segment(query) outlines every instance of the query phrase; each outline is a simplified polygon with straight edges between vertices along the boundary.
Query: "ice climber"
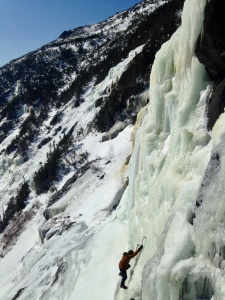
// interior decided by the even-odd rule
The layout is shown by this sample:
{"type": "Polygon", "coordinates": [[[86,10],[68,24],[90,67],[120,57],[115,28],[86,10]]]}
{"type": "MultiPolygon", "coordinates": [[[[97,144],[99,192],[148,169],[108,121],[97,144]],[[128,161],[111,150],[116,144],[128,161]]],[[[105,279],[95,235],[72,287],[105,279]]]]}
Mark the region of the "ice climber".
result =
{"type": "Polygon", "coordinates": [[[119,275],[123,278],[122,279],[121,283],[120,288],[127,289],[126,285],[125,287],[125,282],[127,278],[127,272],[126,272],[130,267],[129,263],[132,258],[133,258],[142,250],[143,246],[142,244],[135,252],[132,250],[127,251],[129,252],[124,252],[122,258],[119,263],[119,267],[120,271],[119,275]]]}

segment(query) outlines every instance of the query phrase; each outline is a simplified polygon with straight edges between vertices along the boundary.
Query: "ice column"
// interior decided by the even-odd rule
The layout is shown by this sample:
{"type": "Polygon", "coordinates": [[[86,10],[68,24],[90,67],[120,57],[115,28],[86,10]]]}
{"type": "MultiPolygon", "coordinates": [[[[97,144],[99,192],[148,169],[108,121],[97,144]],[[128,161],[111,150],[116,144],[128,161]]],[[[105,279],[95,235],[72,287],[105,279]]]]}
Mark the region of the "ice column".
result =
{"type": "MultiPolygon", "coordinates": [[[[154,299],[160,300],[196,299],[190,297],[200,297],[213,294],[213,286],[209,285],[206,279],[201,280],[192,276],[192,271],[200,264],[196,256],[196,238],[193,223],[195,206],[207,167],[211,159],[212,145],[211,137],[206,128],[206,110],[207,98],[211,88],[211,83],[203,66],[194,55],[195,46],[202,29],[206,0],[186,0],[182,15],[182,24],[169,41],[164,44],[156,56],[150,79],[150,102],[136,141],[134,155],[131,161],[130,182],[126,195],[127,199],[123,202],[129,212],[129,239],[132,248],[141,240],[142,235],[148,236],[143,251],[136,265],[134,273],[129,284],[129,296],[140,296],[142,300],[154,299]],[[185,295],[187,290],[191,290],[190,295],[185,295]]],[[[121,295],[119,299],[125,299],[121,295]]]]}

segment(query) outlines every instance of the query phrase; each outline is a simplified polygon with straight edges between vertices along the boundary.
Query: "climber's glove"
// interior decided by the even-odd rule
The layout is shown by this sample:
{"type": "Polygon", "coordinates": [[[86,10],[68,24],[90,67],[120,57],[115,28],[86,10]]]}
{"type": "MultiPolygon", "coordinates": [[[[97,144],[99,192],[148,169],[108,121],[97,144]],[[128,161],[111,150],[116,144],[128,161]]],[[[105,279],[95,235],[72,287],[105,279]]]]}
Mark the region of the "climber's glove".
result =
{"type": "Polygon", "coordinates": [[[141,245],[138,249],[138,251],[141,251],[143,249],[143,245],[141,245]]]}

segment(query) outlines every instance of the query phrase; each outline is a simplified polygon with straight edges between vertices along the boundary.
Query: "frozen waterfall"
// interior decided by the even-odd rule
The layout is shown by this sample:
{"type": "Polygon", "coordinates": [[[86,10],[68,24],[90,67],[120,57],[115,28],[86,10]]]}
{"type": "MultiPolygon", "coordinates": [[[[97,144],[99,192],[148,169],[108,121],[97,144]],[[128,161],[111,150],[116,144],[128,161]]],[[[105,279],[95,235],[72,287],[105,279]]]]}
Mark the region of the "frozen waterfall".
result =
{"type": "MultiPolygon", "coordinates": [[[[118,217],[123,220],[128,210],[129,230],[129,241],[131,246],[136,247],[135,242],[140,241],[142,235],[148,236],[143,251],[139,258],[133,275],[129,284],[128,295],[136,299],[139,297],[143,300],[162,300],[225,299],[225,225],[225,197],[224,188],[225,166],[225,114],[222,114],[211,132],[207,132],[207,100],[211,92],[212,84],[203,66],[194,55],[195,46],[198,38],[202,31],[204,16],[204,10],[207,0],[186,0],[182,15],[182,22],[181,26],[157,54],[152,70],[150,81],[150,103],[146,113],[142,115],[130,167],[130,183],[119,208],[118,217]]],[[[117,300],[126,298],[121,293],[116,296],[117,300]]]]}

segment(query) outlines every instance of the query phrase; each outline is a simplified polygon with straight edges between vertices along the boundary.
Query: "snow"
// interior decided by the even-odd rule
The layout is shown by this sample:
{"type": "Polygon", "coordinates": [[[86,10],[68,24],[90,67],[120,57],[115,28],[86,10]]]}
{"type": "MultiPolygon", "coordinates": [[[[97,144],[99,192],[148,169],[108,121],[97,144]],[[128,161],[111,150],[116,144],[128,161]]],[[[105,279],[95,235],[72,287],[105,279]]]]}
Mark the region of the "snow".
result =
{"type": "MultiPolygon", "coordinates": [[[[0,298],[12,299],[19,290],[23,289],[20,296],[21,299],[50,299],[54,297],[61,299],[74,299],[74,295],[84,294],[85,281],[92,282],[92,287],[96,286],[106,278],[108,279],[103,288],[96,291],[96,298],[105,295],[113,295],[118,279],[118,262],[121,255],[127,248],[127,241],[126,237],[127,225],[116,219],[115,209],[127,184],[127,171],[126,164],[127,158],[131,153],[131,138],[132,126],[128,126],[115,138],[105,142],[101,142],[103,134],[94,133],[84,134],[73,146],[89,152],[89,161],[93,161],[90,168],[72,184],[70,190],[57,202],[48,208],[53,211],[54,218],[46,222],[42,216],[51,192],[38,196],[33,193],[30,196],[30,204],[38,200],[42,206],[39,212],[28,224],[12,248],[0,262],[0,277],[5,279],[0,281],[0,298]],[[46,231],[42,244],[37,232],[46,231]],[[105,269],[105,260],[109,265],[105,269]],[[107,239],[107,244],[101,242],[107,239]],[[116,251],[118,246],[121,251],[116,251]]],[[[52,135],[54,128],[46,134],[46,130],[53,116],[60,112],[54,108],[49,114],[49,119],[43,125],[39,138],[32,144],[31,159],[21,165],[8,167],[1,178],[1,189],[2,203],[6,203],[13,194],[24,176],[26,180],[31,180],[34,173],[45,160],[49,148],[49,144],[44,145],[40,150],[36,147],[42,139],[52,135]],[[11,187],[8,182],[12,182],[11,187]]],[[[69,103],[62,109],[63,117],[58,125],[69,130],[77,121],[81,121],[74,132],[74,138],[81,127],[86,131],[88,125],[93,119],[97,111],[93,105],[90,109],[90,103],[94,103],[97,94],[110,87],[111,82],[117,79],[126,68],[126,64],[131,61],[137,52],[133,51],[126,60],[110,71],[110,80],[108,77],[94,89],[94,82],[90,83],[84,96],[86,100],[77,110],[69,103]]],[[[59,190],[73,174],[69,173],[57,186],[59,190]]],[[[92,289],[85,289],[86,299],[90,299],[93,294],[92,289]]],[[[52,140],[57,142],[60,138],[60,131],[52,140]]],[[[13,131],[4,145],[16,135],[13,131]]],[[[137,51],[141,51],[142,47],[138,47],[137,51]]]]}
{"type": "MultiPolygon", "coordinates": [[[[43,124],[38,138],[33,142],[29,154],[31,159],[21,164],[17,163],[19,159],[2,154],[1,159],[15,163],[7,166],[3,171],[0,179],[1,187],[0,192],[1,204],[5,205],[14,194],[23,180],[28,180],[32,186],[33,175],[46,160],[51,144],[60,140],[61,132],[54,134],[56,127],[49,125],[55,114],[62,113],[62,118],[57,124],[68,131],[78,122],[74,132],[74,149],[78,149],[83,152],[88,150],[89,156],[90,168],[76,180],[58,202],[49,207],[54,217],[47,221],[42,217],[52,192],[37,196],[33,191],[29,197],[30,204],[26,207],[28,211],[33,203],[39,202],[41,207],[37,214],[26,224],[22,234],[18,236],[16,241],[11,241],[12,248],[7,254],[7,250],[3,250],[4,257],[0,261],[0,298],[11,299],[20,291],[20,299],[72,299],[80,293],[88,299],[92,297],[93,289],[85,289],[85,282],[91,283],[93,287],[107,279],[102,288],[96,291],[96,297],[102,298],[114,295],[115,287],[118,282],[118,262],[122,254],[127,248],[127,224],[116,219],[116,208],[127,185],[127,159],[131,153],[132,148],[131,133],[134,127],[128,126],[114,139],[102,142],[103,133],[88,132],[88,127],[98,111],[94,104],[99,95],[103,95],[106,89],[109,93],[111,84],[116,81],[126,69],[128,63],[142,50],[143,46],[141,46],[131,52],[124,61],[110,70],[109,75],[104,81],[94,87],[94,80],[89,83],[83,96],[85,100],[78,108],[73,107],[74,98],[60,110],[53,108],[49,113],[49,118],[43,124]],[[46,137],[52,137],[52,141],[39,149],[38,144],[46,137]],[[83,136],[78,137],[78,132],[82,127],[84,132],[83,136]],[[101,243],[104,239],[108,243],[101,243]]],[[[12,131],[1,146],[5,148],[16,135],[19,129],[12,131]]],[[[55,183],[59,191],[74,172],[70,171],[60,182],[55,183]]],[[[20,122],[25,119],[26,115],[21,115],[20,122]]]]}
{"type": "Polygon", "coordinates": [[[124,186],[123,167],[127,157],[131,151],[131,142],[130,135],[132,127],[128,127],[113,140],[103,143],[96,142],[100,137],[89,135],[83,145],[89,152],[95,142],[96,146],[92,154],[93,158],[97,153],[101,157],[99,165],[101,169],[100,174],[105,173],[105,177],[101,180],[97,176],[98,172],[94,173],[90,170],[82,176],[74,184],[66,195],[53,205],[52,210],[65,205],[67,206],[64,212],[54,217],[56,221],[54,228],[60,228],[65,219],[67,223],[74,222],[72,226],[60,235],[54,235],[41,245],[37,233],[37,227],[40,222],[40,215],[33,218],[33,227],[28,226],[13,249],[0,262],[0,278],[4,278],[0,283],[0,296],[10,300],[20,288],[26,288],[21,296],[21,300],[30,297],[34,299],[49,299],[56,296],[60,299],[71,299],[80,294],[89,299],[94,295],[101,298],[108,293],[113,298],[115,287],[117,283],[118,263],[121,254],[127,246],[126,233],[127,225],[116,220],[116,214],[113,205],[121,199],[117,192],[124,186]],[[65,287],[59,279],[60,285],[56,280],[57,290],[53,283],[54,274],[56,274],[56,262],[60,263],[63,259],[65,270],[65,287]],[[111,163],[105,164],[109,143],[114,146],[114,154],[111,163]],[[97,289],[94,293],[91,288],[88,289],[84,286],[99,286],[107,277],[107,281],[103,284],[102,289],[97,289]],[[74,278],[70,276],[74,273],[74,278]],[[117,251],[118,247],[122,250],[117,251]]]}
{"type": "Polygon", "coordinates": [[[115,222],[106,225],[106,226],[95,238],[90,240],[89,244],[87,246],[91,251],[91,256],[88,269],[86,267],[86,272],[79,277],[76,286],[71,295],[71,299],[75,299],[78,295],[82,295],[83,299],[105,299],[107,296],[107,299],[114,299],[114,294],[116,283],[117,285],[118,261],[121,259],[120,254],[123,250],[126,244],[127,227],[119,222],[115,222]],[[117,249],[122,249],[119,253],[117,249]]]}

